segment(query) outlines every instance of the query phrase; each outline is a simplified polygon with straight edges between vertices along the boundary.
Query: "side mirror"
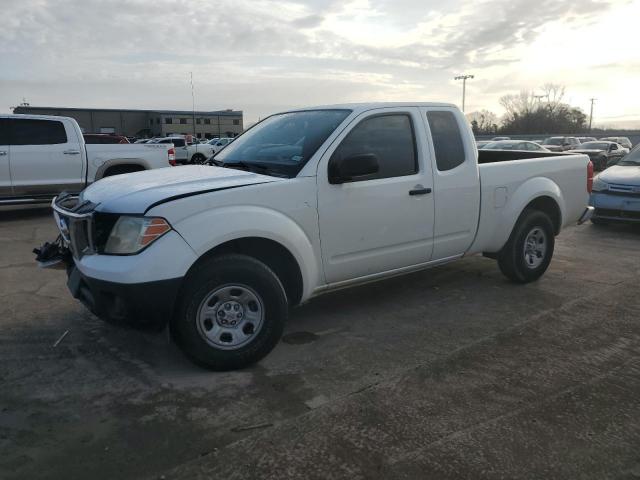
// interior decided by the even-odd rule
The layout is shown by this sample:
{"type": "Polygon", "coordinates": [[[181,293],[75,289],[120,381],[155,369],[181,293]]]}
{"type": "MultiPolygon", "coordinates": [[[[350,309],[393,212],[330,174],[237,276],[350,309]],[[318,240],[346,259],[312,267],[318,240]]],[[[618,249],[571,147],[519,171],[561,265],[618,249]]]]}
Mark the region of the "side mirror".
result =
{"type": "Polygon", "coordinates": [[[377,173],[379,169],[378,157],[374,154],[368,153],[366,154],[357,154],[341,159],[336,157],[332,157],[329,163],[329,182],[332,184],[339,184],[352,181],[358,178],[377,173]]]}

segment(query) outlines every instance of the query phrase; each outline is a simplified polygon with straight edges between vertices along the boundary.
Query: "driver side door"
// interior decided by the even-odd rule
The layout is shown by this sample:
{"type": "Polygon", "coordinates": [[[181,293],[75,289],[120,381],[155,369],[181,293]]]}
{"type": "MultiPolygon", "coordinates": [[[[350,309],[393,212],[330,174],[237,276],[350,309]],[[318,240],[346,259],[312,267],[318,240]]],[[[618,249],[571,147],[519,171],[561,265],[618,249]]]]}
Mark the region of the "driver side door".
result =
{"type": "Polygon", "coordinates": [[[427,262],[432,258],[434,219],[433,176],[424,125],[417,108],[390,108],[366,112],[352,122],[324,154],[317,171],[319,224],[324,273],[327,283],[335,283],[395,270],[427,262]],[[378,164],[378,172],[352,178],[342,183],[333,183],[329,172],[334,163],[358,156],[374,156],[378,164]]]}

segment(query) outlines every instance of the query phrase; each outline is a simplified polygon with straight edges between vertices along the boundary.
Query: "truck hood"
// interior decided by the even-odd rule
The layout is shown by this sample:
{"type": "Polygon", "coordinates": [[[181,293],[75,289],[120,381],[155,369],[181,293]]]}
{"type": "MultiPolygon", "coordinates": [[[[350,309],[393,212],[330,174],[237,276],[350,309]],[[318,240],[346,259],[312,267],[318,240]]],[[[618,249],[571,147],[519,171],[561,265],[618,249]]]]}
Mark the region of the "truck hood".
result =
{"type": "Polygon", "coordinates": [[[635,186],[640,186],[640,166],[612,166],[601,173],[598,178],[607,183],[635,186]]]}
{"type": "Polygon", "coordinates": [[[257,174],[241,170],[211,166],[197,166],[170,167],[107,177],[93,184],[83,191],[81,195],[81,201],[89,201],[97,205],[96,210],[100,212],[142,214],[155,205],[171,200],[214,191],[272,182],[283,181],[287,179],[257,174]]]}

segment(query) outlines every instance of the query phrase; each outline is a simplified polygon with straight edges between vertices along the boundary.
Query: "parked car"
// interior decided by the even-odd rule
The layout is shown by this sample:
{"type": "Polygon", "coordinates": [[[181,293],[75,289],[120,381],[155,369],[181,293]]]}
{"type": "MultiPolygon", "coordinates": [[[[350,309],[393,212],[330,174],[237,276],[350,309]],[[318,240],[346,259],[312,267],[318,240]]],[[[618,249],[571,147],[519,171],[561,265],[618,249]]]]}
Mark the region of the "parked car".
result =
{"type": "Polygon", "coordinates": [[[63,191],[78,192],[93,182],[102,178],[129,172],[169,167],[174,161],[173,145],[154,146],[126,144],[98,145],[86,145],[79,126],[75,120],[67,117],[31,115],[0,115],[0,205],[50,201],[52,197],[63,191]]]}
{"type": "Polygon", "coordinates": [[[176,152],[176,162],[179,164],[185,165],[190,163],[195,164],[203,163],[215,153],[213,146],[208,143],[201,144],[199,143],[189,143],[185,137],[177,136],[153,139],[151,143],[164,144],[173,144],[176,152]]]}
{"type": "Polygon", "coordinates": [[[599,139],[602,141],[608,141],[617,143],[630,150],[630,149],[634,148],[629,138],[627,137],[606,137],[599,139]]]}
{"type": "Polygon", "coordinates": [[[596,208],[591,221],[596,224],[604,224],[617,221],[630,222],[640,222],[640,149],[636,149],[620,160],[618,164],[607,169],[594,179],[593,191],[590,197],[590,205],[596,208]]]}
{"type": "Polygon", "coordinates": [[[594,141],[598,140],[594,137],[576,137],[581,144],[584,143],[594,141]]]}
{"type": "Polygon", "coordinates": [[[549,150],[553,152],[560,152],[574,149],[578,147],[580,143],[576,137],[550,137],[545,139],[542,145],[549,150]]]}
{"type": "Polygon", "coordinates": [[[593,163],[595,170],[603,170],[612,165],[629,153],[629,150],[614,142],[602,141],[595,141],[582,144],[577,148],[569,151],[573,153],[582,153],[588,155],[593,163]]]}
{"type": "Polygon", "coordinates": [[[224,137],[222,138],[213,139],[208,143],[212,146],[213,150],[213,154],[217,153],[229,144],[235,139],[233,138],[228,137],[224,137]]]}
{"type": "Polygon", "coordinates": [[[516,140],[504,140],[502,141],[490,142],[480,148],[484,150],[509,150],[532,151],[549,152],[549,150],[542,146],[536,143],[530,141],[516,140]]]}
{"type": "Polygon", "coordinates": [[[480,149],[491,142],[491,140],[476,140],[476,146],[479,150],[480,149]]]}
{"type": "Polygon", "coordinates": [[[241,368],[264,357],[279,341],[290,308],[329,291],[435,266],[479,252],[496,259],[502,272],[515,283],[528,283],[541,277],[552,259],[555,236],[566,226],[589,219],[592,208],[587,207],[592,178],[592,165],[586,155],[555,156],[551,153],[477,150],[471,130],[462,112],[453,105],[437,103],[375,103],[304,109],[272,115],[244,133],[214,157],[215,166],[186,166],[178,174],[165,169],[104,180],[86,189],[78,198],[63,195],[52,204],[65,246],[53,249],[59,262],[68,262],[70,292],[98,316],[123,323],[171,325],[171,333],[184,352],[197,363],[218,370],[241,368]]]}
{"type": "Polygon", "coordinates": [[[491,139],[491,141],[498,141],[508,140],[512,139],[508,136],[496,136],[491,139]]]}
{"type": "Polygon", "coordinates": [[[131,142],[125,137],[120,135],[106,134],[88,134],[84,133],[83,136],[86,144],[127,144],[131,142]]]}

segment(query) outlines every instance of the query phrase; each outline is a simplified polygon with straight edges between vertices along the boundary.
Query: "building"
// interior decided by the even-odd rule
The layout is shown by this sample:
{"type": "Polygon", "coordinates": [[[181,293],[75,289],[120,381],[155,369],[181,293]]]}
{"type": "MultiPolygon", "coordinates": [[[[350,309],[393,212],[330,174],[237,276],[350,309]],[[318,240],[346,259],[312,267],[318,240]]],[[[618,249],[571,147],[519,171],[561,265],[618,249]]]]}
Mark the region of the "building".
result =
{"type": "MultiPolygon", "coordinates": [[[[17,106],[13,113],[20,114],[55,115],[74,118],[79,124],[84,133],[111,133],[129,136],[145,137],[164,136],[179,134],[194,134],[194,111],[111,109],[76,108],[56,107],[17,106]]],[[[219,111],[195,111],[195,133],[197,138],[232,137],[239,135],[243,130],[243,111],[223,110],[219,111]]]]}

